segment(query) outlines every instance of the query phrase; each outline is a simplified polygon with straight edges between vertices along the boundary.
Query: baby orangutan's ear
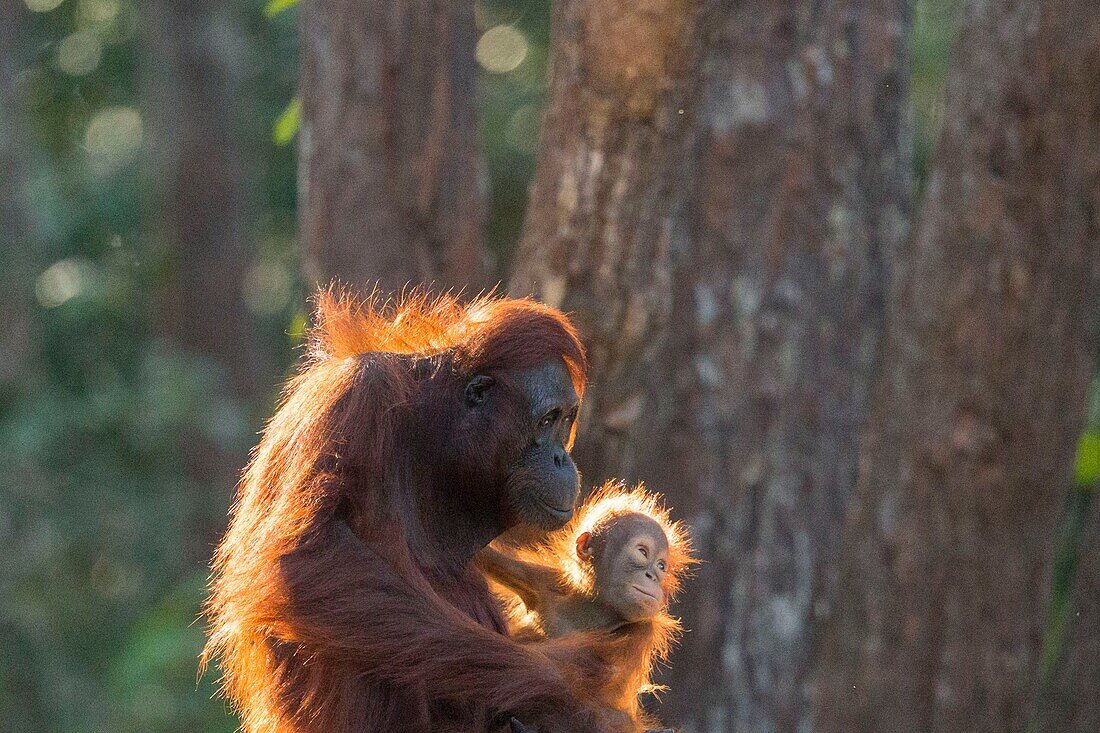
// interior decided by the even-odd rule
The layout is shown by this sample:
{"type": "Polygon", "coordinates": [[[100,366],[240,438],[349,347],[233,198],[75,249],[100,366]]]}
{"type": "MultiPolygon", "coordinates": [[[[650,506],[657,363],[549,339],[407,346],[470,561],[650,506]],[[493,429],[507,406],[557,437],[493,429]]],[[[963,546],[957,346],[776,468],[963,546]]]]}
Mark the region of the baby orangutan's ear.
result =
{"type": "Polygon", "coordinates": [[[592,559],[594,552],[592,545],[592,537],[590,532],[583,532],[576,538],[576,548],[578,557],[584,560],[588,560],[592,559]]]}

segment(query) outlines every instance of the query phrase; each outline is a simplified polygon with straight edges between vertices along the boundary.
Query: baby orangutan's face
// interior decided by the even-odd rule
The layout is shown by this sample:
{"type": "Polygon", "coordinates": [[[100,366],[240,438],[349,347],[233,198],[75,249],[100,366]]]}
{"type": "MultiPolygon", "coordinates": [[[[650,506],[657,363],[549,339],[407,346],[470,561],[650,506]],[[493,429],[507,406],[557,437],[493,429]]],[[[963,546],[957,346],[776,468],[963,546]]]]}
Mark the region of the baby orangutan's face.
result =
{"type": "Polygon", "coordinates": [[[593,562],[596,596],[602,602],[617,611],[625,621],[632,622],[653,618],[665,607],[665,581],[668,567],[669,545],[661,525],[648,516],[631,514],[615,519],[613,526],[606,528],[598,542],[588,533],[581,534],[577,541],[578,556],[593,562]]]}

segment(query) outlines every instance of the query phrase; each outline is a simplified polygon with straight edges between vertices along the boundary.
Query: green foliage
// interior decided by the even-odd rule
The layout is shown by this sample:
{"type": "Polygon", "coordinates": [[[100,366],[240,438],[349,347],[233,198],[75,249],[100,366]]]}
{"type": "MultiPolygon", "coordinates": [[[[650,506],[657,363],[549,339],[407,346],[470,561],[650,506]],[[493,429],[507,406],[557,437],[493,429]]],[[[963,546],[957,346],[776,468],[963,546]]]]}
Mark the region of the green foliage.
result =
{"type": "Polygon", "coordinates": [[[264,11],[268,17],[273,17],[290,9],[298,5],[299,0],[269,0],[265,6],[264,11]]]}
{"type": "Polygon", "coordinates": [[[1065,636],[1072,612],[1071,598],[1082,545],[1083,535],[1095,492],[1089,488],[1079,486],[1070,492],[1067,510],[1062,523],[1055,560],[1050,609],[1050,620],[1043,639],[1041,666],[1041,679],[1044,684],[1050,680],[1062,655],[1065,636]]]}
{"type": "MultiPolygon", "coordinates": [[[[1053,577],[1050,590],[1049,617],[1043,638],[1040,665],[1040,699],[1044,700],[1049,695],[1049,685],[1064,655],[1066,633],[1076,617],[1072,601],[1075,580],[1084,543],[1087,524],[1093,502],[1097,500],[1096,488],[1100,483],[1100,380],[1095,380],[1090,391],[1088,425],[1078,444],[1075,466],[1075,485],[1069,488],[1065,513],[1061,520],[1055,554],[1053,577]]],[[[1030,723],[1028,732],[1042,730],[1037,716],[1030,723]]]]}
{"type": "Polygon", "coordinates": [[[1100,431],[1087,431],[1079,440],[1075,469],[1075,477],[1077,485],[1083,487],[1088,487],[1100,480],[1100,431]]]}
{"type": "Polygon", "coordinates": [[[273,128],[273,140],[276,145],[283,146],[288,145],[298,133],[301,124],[302,102],[300,97],[295,97],[289,104],[276,121],[273,128]]]}
{"type": "MultiPolygon", "coordinates": [[[[12,390],[0,390],[0,547],[0,730],[87,732],[232,731],[237,724],[216,696],[217,670],[195,681],[204,631],[197,621],[212,544],[223,529],[232,487],[191,476],[186,469],[187,442],[221,448],[243,461],[269,404],[244,404],[230,396],[225,366],[157,337],[156,312],[168,265],[150,234],[157,228],[148,208],[145,158],[151,134],[137,68],[142,53],[135,0],[72,0],[47,13],[28,14],[28,35],[20,45],[20,88],[33,142],[24,194],[36,236],[30,242],[0,242],[6,255],[16,249],[29,260],[34,273],[15,296],[33,305],[36,352],[32,367],[12,390]],[[64,41],[76,34],[97,52],[78,63],[63,58],[64,41]]],[[[256,227],[264,263],[295,256],[295,184],[293,152],[270,144],[271,123],[294,91],[295,53],[284,23],[267,22],[252,3],[238,3],[255,69],[237,110],[262,192],[256,227]]],[[[284,333],[294,304],[268,318],[269,337],[285,363],[292,347],[284,333]]]]}
{"type": "Polygon", "coordinates": [[[526,44],[526,52],[518,66],[505,73],[490,73],[483,70],[480,87],[483,140],[490,177],[491,214],[487,228],[487,244],[506,269],[519,236],[525,211],[528,187],[533,173],[541,114],[547,100],[547,62],[549,50],[550,7],[548,2],[533,0],[510,2],[503,0],[489,0],[479,4],[478,25],[479,36],[498,26],[511,26],[521,34],[526,44]]]}
{"type": "Polygon", "coordinates": [[[914,168],[919,183],[923,184],[931,164],[933,153],[943,118],[945,89],[950,60],[951,46],[955,39],[957,0],[917,0],[913,9],[911,96],[914,124],[914,168]]]}

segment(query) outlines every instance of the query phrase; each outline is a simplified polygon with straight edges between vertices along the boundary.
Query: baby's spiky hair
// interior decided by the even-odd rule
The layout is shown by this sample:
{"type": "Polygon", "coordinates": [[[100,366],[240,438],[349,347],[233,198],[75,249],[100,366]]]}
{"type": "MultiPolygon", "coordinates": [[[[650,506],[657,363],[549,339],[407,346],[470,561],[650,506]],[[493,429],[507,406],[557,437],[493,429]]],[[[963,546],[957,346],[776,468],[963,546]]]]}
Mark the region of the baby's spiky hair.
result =
{"type": "MultiPolygon", "coordinates": [[[[599,533],[618,518],[630,515],[644,515],[660,525],[669,543],[669,560],[665,586],[668,599],[673,598],[680,589],[683,580],[697,562],[686,527],[681,522],[672,520],[659,495],[647,491],[642,483],[629,489],[622,481],[611,480],[595,490],[580,508],[572,521],[536,546],[518,548],[514,551],[521,560],[556,568],[564,588],[592,597],[594,581],[592,563],[577,556],[577,538],[585,532],[599,533]]],[[[617,672],[616,706],[627,713],[643,727],[661,727],[642,710],[638,697],[641,693],[662,691],[663,687],[653,684],[651,677],[654,667],[667,661],[671,649],[681,634],[681,623],[664,608],[651,619],[626,625],[625,636],[615,638],[603,652],[615,660],[617,672]]],[[[537,612],[527,609],[519,598],[509,598],[508,612],[511,631],[519,638],[539,638],[545,631],[537,612]]]]}
{"type": "Polygon", "coordinates": [[[642,483],[630,488],[620,480],[610,480],[594,491],[579,509],[571,522],[548,538],[548,550],[555,559],[555,565],[561,569],[565,581],[578,590],[590,594],[593,588],[592,565],[577,556],[577,538],[586,531],[598,535],[619,517],[634,514],[647,516],[659,524],[668,542],[669,554],[666,591],[670,599],[674,598],[681,588],[683,578],[697,562],[686,526],[681,522],[672,520],[659,495],[648,491],[642,483]]]}

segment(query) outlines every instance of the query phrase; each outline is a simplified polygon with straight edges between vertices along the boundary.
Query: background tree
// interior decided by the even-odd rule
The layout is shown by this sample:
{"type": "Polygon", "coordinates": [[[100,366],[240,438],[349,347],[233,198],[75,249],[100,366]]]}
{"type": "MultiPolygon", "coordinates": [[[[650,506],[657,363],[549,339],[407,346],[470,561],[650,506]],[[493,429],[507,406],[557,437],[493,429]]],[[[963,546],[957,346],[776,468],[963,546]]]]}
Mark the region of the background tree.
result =
{"type": "Polygon", "coordinates": [[[25,115],[17,86],[17,74],[21,65],[20,52],[25,31],[25,17],[13,3],[4,3],[0,10],[0,169],[5,173],[0,179],[0,240],[5,246],[3,250],[4,272],[0,285],[6,294],[0,306],[0,323],[4,324],[0,338],[0,389],[11,390],[25,374],[32,349],[33,270],[31,252],[32,231],[26,204],[28,158],[31,152],[30,142],[25,125],[25,115]]]}
{"type": "Polygon", "coordinates": [[[907,118],[909,8],[907,3],[758,3],[731,5],[708,52],[703,104],[707,112],[686,219],[690,242],[677,268],[672,328],[661,363],[672,395],[666,421],[645,444],[670,446],[668,455],[646,450],[637,470],[653,481],[690,520],[706,563],[681,606],[689,633],[668,677],[673,691],[665,700],[666,715],[693,730],[805,731],[819,639],[832,608],[840,529],[856,474],[857,440],[867,415],[870,385],[877,370],[885,293],[895,253],[909,226],[912,133],[907,118]]]}
{"type": "Polygon", "coordinates": [[[673,719],[700,729],[795,730],[804,716],[819,623],[827,615],[837,534],[855,474],[856,441],[876,360],[887,265],[908,221],[909,129],[904,122],[907,12],[902,2],[874,12],[843,1],[815,11],[812,4],[710,3],[693,33],[680,17],[694,18],[691,4],[660,3],[628,10],[614,3],[564,2],[555,20],[552,90],[513,290],[534,293],[574,313],[592,351],[594,378],[577,452],[588,481],[615,475],[650,479],[693,524],[707,562],[682,607],[691,631],[672,673],[665,708],[673,719]]]}
{"type": "Polygon", "coordinates": [[[440,287],[464,287],[476,291],[488,285],[491,268],[482,246],[485,183],[476,98],[474,0],[433,0],[427,4],[405,1],[310,0],[301,10],[301,87],[303,117],[300,147],[301,227],[308,278],[322,284],[336,276],[349,283],[377,282],[384,291],[397,291],[410,283],[434,283],[440,287]]]}
{"type": "MultiPolygon", "coordinates": [[[[30,390],[37,380],[34,347],[34,280],[37,250],[28,203],[28,180],[32,147],[26,123],[25,98],[20,92],[17,76],[24,63],[22,52],[26,47],[28,24],[24,13],[12,3],[1,3],[0,8],[0,172],[0,262],[0,287],[5,296],[0,300],[0,401],[0,419],[6,418],[18,393],[30,390]]],[[[0,604],[0,657],[0,710],[4,711],[5,725],[28,730],[41,720],[48,704],[33,681],[21,668],[29,648],[28,640],[9,627],[4,606],[0,604]]],[[[18,589],[15,577],[0,564],[0,596],[9,597],[18,589]]],[[[0,522],[5,513],[0,509],[0,522]]]]}
{"type": "Polygon", "coordinates": [[[239,19],[221,3],[205,0],[183,4],[154,0],[145,7],[141,17],[149,53],[145,74],[146,125],[153,155],[148,176],[157,183],[152,203],[155,209],[153,233],[163,250],[167,291],[163,298],[164,329],[184,348],[216,358],[227,367],[229,383],[236,394],[249,397],[270,388],[271,367],[253,315],[245,302],[246,273],[256,257],[254,218],[256,204],[253,197],[233,103],[239,95],[248,50],[239,38],[239,19]]]}
{"type": "Polygon", "coordinates": [[[1041,730],[1058,731],[1088,731],[1100,728],[1100,695],[1096,695],[1096,686],[1100,676],[1100,501],[1096,499],[1097,485],[1084,490],[1090,510],[1083,512],[1084,522],[1080,535],[1083,539],[1076,564],[1075,580],[1064,612],[1066,633],[1055,649],[1046,648],[1043,668],[1050,676],[1036,719],[1041,730]]]}
{"type": "Polygon", "coordinates": [[[672,252],[683,245],[683,233],[676,230],[677,216],[689,187],[690,151],[697,136],[696,119],[704,40],[719,7],[714,1],[666,0],[651,2],[568,0],[553,5],[550,95],[541,133],[539,155],[510,289],[516,294],[535,296],[572,314],[585,338],[594,380],[587,393],[577,460],[590,481],[609,476],[625,452],[634,449],[637,423],[648,421],[659,381],[652,372],[655,350],[666,327],[671,299],[672,252]]]}
{"type": "MultiPolygon", "coordinates": [[[[1084,396],[1093,369],[1097,282],[1097,207],[1100,190],[1100,8],[1089,2],[966,3],[949,83],[945,121],[919,222],[900,260],[889,306],[889,336],[845,543],[840,594],[821,677],[816,723],[821,731],[919,730],[924,731],[1025,730],[1032,715],[1037,689],[1058,518],[1083,417],[1084,396]]],[[[1082,679],[1080,695],[1096,684],[1082,679]]]]}
{"type": "MultiPolygon", "coordinates": [[[[253,309],[247,305],[250,272],[257,259],[254,184],[246,163],[235,112],[248,52],[241,40],[237,15],[222,3],[212,0],[178,3],[171,0],[152,0],[143,6],[141,19],[146,51],[144,109],[150,151],[146,176],[157,183],[149,187],[154,214],[150,231],[160,256],[164,285],[161,290],[158,319],[161,331],[182,351],[203,357],[222,371],[228,394],[243,404],[271,390],[275,383],[274,356],[253,309]]],[[[233,442],[214,439],[203,431],[190,430],[183,441],[188,467],[198,480],[212,479],[228,496],[242,467],[243,453],[233,442]]]]}

